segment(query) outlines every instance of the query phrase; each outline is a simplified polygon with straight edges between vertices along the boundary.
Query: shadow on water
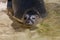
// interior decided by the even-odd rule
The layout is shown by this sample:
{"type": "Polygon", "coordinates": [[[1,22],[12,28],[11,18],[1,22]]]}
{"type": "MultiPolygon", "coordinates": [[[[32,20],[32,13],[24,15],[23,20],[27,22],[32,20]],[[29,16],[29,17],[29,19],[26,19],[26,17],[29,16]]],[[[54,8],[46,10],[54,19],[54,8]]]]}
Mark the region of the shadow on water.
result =
{"type": "Polygon", "coordinates": [[[27,29],[29,29],[31,31],[32,30],[36,30],[38,28],[34,26],[28,26],[21,23],[17,21],[11,17],[9,16],[12,21],[13,21],[12,25],[13,29],[17,32],[23,32],[27,29]]]}
{"type": "Polygon", "coordinates": [[[13,20],[12,26],[16,32],[22,32],[26,30],[26,29],[33,30],[37,29],[37,27],[32,27],[34,26],[29,27],[25,25],[13,20]]]}

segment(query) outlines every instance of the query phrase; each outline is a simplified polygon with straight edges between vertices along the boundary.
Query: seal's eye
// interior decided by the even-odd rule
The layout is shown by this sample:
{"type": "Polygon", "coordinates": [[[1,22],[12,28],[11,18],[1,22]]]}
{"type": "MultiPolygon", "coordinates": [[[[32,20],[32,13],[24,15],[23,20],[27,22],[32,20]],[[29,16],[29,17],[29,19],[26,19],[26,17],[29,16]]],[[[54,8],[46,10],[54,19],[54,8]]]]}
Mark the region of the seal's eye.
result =
{"type": "Polygon", "coordinates": [[[26,14],[24,17],[25,20],[29,18],[29,15],[26,14]]]}
{"type": "Polygon", "coordinates": [[[36,18],[31,18],[34,19],[36,18]]]}
{"type": "Polygon", "coordinates": [[[24,17],[24,21],[25,20],[28,18],[24,17]]]}
{"type": "Polygon", "coordinates": [[[36,18],[35,15],[33,15],[29,18],[31,19],[35,19],[36,18]]]}

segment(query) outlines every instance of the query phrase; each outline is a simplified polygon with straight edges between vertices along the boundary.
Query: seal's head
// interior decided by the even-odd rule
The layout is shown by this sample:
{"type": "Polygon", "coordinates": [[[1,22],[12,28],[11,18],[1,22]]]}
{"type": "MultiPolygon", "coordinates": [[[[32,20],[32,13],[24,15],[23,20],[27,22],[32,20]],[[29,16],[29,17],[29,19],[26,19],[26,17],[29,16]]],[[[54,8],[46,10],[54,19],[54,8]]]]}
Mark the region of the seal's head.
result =
{"type": "Polygon", "coordinates": [[[24,16],[24,23],[28,25],[33,25],[37,23],[39,19],[39,15],[37,11],[31,10],[30,10],[26,12],[24,16]]]}

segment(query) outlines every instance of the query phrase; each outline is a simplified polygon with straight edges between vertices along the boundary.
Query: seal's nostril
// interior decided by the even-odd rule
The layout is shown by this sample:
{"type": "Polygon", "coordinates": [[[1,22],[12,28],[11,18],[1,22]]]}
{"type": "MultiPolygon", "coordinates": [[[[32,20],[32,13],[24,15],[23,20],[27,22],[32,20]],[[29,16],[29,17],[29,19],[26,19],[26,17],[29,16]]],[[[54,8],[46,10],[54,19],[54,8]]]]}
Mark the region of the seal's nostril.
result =
{"type": "Polygon", "coordinates": [[[25,22],[28,24],[29,22],[30,21],[25,22]]]}

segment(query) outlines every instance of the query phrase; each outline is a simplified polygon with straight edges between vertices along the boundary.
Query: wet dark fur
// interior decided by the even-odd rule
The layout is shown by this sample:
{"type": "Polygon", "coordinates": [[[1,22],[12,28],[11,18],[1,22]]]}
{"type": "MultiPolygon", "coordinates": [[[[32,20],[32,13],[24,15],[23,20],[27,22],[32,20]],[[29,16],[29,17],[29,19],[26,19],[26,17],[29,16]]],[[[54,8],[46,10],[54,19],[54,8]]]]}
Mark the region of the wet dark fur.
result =
{"type": "Polygon", "coordinates": [[[14,12],[14,16],[20,19],[21,19],[24,14],[24,13],[26,10],[31,8],[32,9],[33,8],[37,10],[38,12],[39,10],[40,16],[41,17],[43,17],[41,18],[45,17],[46,11],[45,7],[44,2],[43,0],[12,0],[12,3],[13,7],[12,5],[14,12]]]}

